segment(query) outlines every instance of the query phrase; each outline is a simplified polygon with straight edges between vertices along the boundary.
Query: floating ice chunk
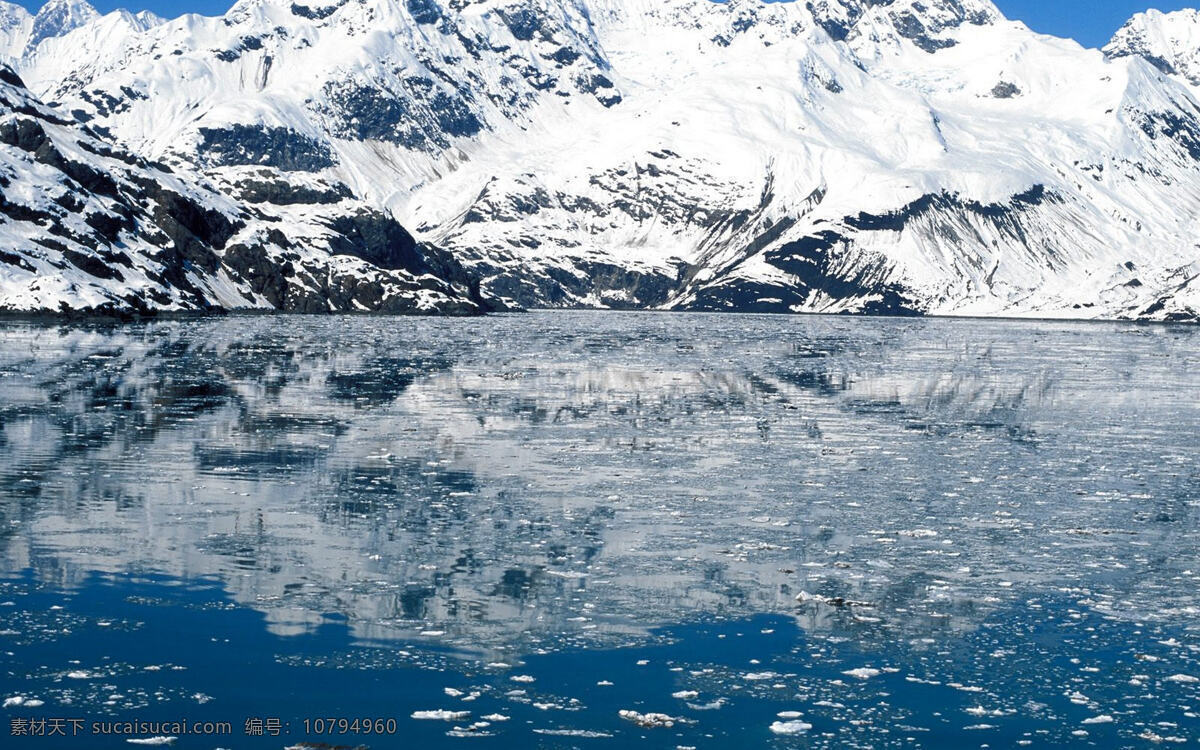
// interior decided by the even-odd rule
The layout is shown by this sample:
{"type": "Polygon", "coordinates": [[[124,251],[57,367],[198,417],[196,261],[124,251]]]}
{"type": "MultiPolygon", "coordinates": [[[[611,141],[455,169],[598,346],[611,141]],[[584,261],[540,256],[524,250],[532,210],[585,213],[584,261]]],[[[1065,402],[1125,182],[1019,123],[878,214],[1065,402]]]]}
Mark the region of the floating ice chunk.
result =
{"type": "Polygon", "coordinates": [[[842,597],[825,597],[812,594],[802,590],[796,595],[795,600],[802,604],[812,603],[823,604],[839,608],[856,606],[863,607],[872,607],[873,605],[869,602],[853,600],[842,597]]]}
{"type": "Polygon", "coordinates": [[[649,660],[645,659],[641,659],[636,662],[637,667],[638,666],[645,666],[649,664],[649,660]]]}
{"type": "Polygon", "coordinates": [[[1087,725],[1113,723],[1114,719],[1111,715],[1104,714],[1085,719],[1080,723],[1087,725]]]}
{"type": "Polygon", "coordinates": [[[767,672],[748,673],[742,676],[744,680],[751,681],[761,681],[775,679],[778,675],[774,672],[766,671],[767,672]]]}
{"type": "Polygon", "coordinates": [[[450,687],[445,687],[444,690],[444,694],[450,697],[459,697],[464,695],[463,691],[450,687]]]}
{"type": "Polygon", "coordinates": [[[469,711],[455,711],[443,709],[435,710],[423,710],[415,711],[411,714],[411,718],[415,720],[428,720],[459,721],[467,718],[471,715],[469,711]]]}
{"type": "Polygon", "coordinates": [[[642,713],[631,710],[623,709],[618,712],[620,717],[637,725],[646,728],[671,728],[681,719],[662,713],[642,713]]]}
{"type": "Polygon", "coordinates": [[[22,696],[13,696],[4,699],[3,703],[0,707],[5,708],[16,706],[22,706],[25,702],[26,699],[22,696]]]}
{"type": "Polygon", "coordinates": [[[606,680],[601,680],[596,683],[597,686],[613,686],[614,683],[610,681],[606,680]]]}
{"type": "Polygon", "coordinates": [[[572,729],[534,729],[533,732],[537,734],[552,736],[556,736],[586,738],[611,738],[613,735],[604,732],[592,730],[572,729]]]}
{"type": "Polygon", "coordinates": [[[1173,736],[1164,736],[1147,729],[1137,736],[1140,738],[1155,743],[1170,743],[1183,744],[1187,742],[1186,738],[1173,736]]]}
{"type": "Polygon", "coordinates": [[[1185,683],[1189,684],[1194,683],[1200,683],[1200,678],[1191,675],[1183,674],[1176,674],[1166,678],[1167,681],[1179,683],[1185,683]]]}
{"type": "Polygon", "coordinates": [[[868,667],[859,668],[843,671],[842,674],[860,679],[865,680],[875,677],[881,674],[881,670],[868,667]]]}
{"type": "Polygon", "coordinates": [[[484,720],[492,722],[500,722],[507,721],[511,718],[502,714],[494,713],[480,717],[484,720]]]}
{"type": "Polygon", "coordinates": [[[811,724],[798,720],[790,721],[777,721],[772,723],[769,728],[771,732],[781,735],[795,735],[804,733],[813,728],[811,724]]]}
{"type": "Polygon", "coordinates": [[[178,738],[175,736],[154,736],[146,738],[129,738],[125,741],[130,744],[151,746],[164,745],[172,745],[178,738]]]}
{"type": "Polygon", "coordinates": [[[480,735],[487,736],[481,731],[492,725],[488,721],[478,721],[466,726],[456,726],[448,733],[452,736],[468,736],[473,734],[478,736],[480,735]]]}
{"type": "Polygon", "coordinates": [[[797,719],[802,716],[801,712],[795,711],[782,711],[777,713],[777,717],[783,719],[788,720],[797,719]]]}
{"type": "Polygon", "coordinates": [[[35,707],[39,707],[44,705],[44,701],[37,699],[25,699],[23,706],[29,708],[35,707]]]}
{"type": "Polygon", "coordinates": [[[691,690],[684,690],[672,693],[673,698],[684,700],[691,700],[698,697],[698,692],[691,690]]]}
{"type": "Polygon", "coordinates": [[[528,675],[514,675],[509,678],[511,681],[521,683],[530,683],[534,682],[536,678],[532,676],[528,675]]]}
{"type": "Polygon", "coordinates": [[[67,673],[66,677],[73,679],[89,679],[93,676],[88,672],[84,670],[74,670],[67,673]]]}

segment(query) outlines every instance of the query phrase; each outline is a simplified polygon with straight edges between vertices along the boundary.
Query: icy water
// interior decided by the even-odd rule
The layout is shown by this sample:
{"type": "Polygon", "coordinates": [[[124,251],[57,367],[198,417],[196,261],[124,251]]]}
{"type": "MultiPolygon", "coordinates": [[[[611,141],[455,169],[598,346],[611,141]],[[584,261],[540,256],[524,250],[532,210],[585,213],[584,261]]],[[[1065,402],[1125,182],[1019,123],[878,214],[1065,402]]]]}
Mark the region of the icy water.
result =
{"type": "Polygon", "coordinates": [[[595,313],[536,313],[475,320],[243,317],[89,328],[0,323],[0,652],[1,746],[19,748],[118,748],[162,734],[178,748],[281,748],[308,743],[371,748],[1195,747],[1200,732],[1200,328],[1133,325],[595,313]],[[229,724],[221,736],[185,734],[200,721],[229,724]],[[189,723],[188,727],[120,727],[135,721],[189,723]]]}

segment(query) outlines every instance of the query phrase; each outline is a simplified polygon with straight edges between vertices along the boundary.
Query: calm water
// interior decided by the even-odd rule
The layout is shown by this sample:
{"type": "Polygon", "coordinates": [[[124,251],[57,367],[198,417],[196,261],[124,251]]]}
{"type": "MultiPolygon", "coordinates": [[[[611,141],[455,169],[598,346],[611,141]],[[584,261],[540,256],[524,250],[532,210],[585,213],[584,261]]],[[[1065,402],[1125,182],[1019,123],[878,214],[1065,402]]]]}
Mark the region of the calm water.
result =
{"type": "Polygon", "coordinates": [[[1189,747],[1200,743],[1200,329],[1125,325],[593,313],[539,313],[474,320],[252,317],[87,328],[0,324],[0,691],[6,748],[114,748],[161,732],[97,736],[92,722],[230,722],[226,737],[179,735],[175,748],[281,748],[306,743],[387,748],[475,745],[491,747],[1189,747]],[[74,739],[9,736],[34,719],[85,719],[74,739]],[[316,719],[394,719],[394,735],[320,731],[316,719]],[[667,714],[672,726],[642,726],[619,711],[667,714]]]}

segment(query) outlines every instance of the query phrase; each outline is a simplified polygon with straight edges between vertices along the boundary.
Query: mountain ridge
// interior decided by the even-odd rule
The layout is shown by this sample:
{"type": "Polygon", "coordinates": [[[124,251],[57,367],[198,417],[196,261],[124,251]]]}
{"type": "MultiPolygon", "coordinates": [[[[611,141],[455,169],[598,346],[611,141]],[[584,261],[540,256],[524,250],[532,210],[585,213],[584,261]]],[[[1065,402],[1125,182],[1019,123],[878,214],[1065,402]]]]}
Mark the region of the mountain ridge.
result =
{"type": "MultiPolygon", "coordinates": [[[[1103,53],[1031,32],[984,0],[791,2],[679,0],[344,0],[317,5],[279,0],[242,0],[220,19],[189,16],[140,28],[111,14],[42,42],[17,65],[38,95],[134,152],[211,182],[236,201],[261,198],[260,182],[276,193],[304,194],[317,182],[395,220],[463,266],[493,305],[1125,318],[1195,320],[1200,306],[1200,254],[1195,243],[1200,157],[1200,107],[1182,55],[1187,43],[1159,51],[1171,35],[1121,32],[1103,53]]],[[[310,244],[309,228],[286,226],[287,242],[310,244]]]]}

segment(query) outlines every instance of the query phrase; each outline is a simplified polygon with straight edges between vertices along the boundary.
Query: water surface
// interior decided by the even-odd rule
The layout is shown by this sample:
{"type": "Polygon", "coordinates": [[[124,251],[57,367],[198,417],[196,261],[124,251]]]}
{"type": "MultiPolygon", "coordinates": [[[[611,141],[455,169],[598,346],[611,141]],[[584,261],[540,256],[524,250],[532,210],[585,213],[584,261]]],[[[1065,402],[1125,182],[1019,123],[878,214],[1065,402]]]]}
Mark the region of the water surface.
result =
{"type": "MultiPolygon", "coordinates": [[[[1200,709],[1200,329],[1135,325],[553,312],[463,320],[364,318],[244,317],[69,328],[10,322],[0,327],[0,685],[7,717],[231,721],[230,738],[179,737],[176,748],[282,747],[306,740],[384,748],[481,743],[497,747],[687,746],[921,747],[1196,744],[1200,709]],[[305,717],[395,718],[394,736],[305,733],[305,717]],[[646,728],[619,717],[620,709],[668,714],[674,726],[646,728]],[[279,717],[279,736],[246,736],[246,718],[279,717]],[[459,713],[447,721],[409,718],[430,709],[459,713]]],[[[84,733],[73,747],[134,746],[84,733]]],[[[17,747],[47,747],[53,739],[15,737],[17,747]]]]}

